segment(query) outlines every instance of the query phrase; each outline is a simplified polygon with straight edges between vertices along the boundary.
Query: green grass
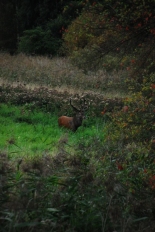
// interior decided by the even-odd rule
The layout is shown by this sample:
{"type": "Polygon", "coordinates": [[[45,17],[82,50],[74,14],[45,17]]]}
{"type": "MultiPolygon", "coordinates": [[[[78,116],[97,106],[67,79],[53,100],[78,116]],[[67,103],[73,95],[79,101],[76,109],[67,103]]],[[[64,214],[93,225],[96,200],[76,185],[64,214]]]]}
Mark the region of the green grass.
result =
{"type": "Polygon", "coordinates": [[[74,146],[78,144],[79,142],[88,140],[88,143],[92,138],[103,139],[104,136],[103,133],[104,122],[100,119],[96,119],[94,120],[90,118],[85,120],[84,125],[79,128],[76,133],[74,133],[63,128],[59,128],[57,121],[58,117],[55,112],[55,114],[47,113],[36,110],[31,111],[27,105],[18,107],[16,106],[1,104],[0,109],[0,120],[1,124],[0,133],[0,150],[7,153],[10,157],[14,157],[25,156],[30,157],[42,155],[46,153],[53,155],[57,151],[58,147],[59,140],[62,138],[67,138],[67,143],[69,144],[68,149],[74,149],[74,146]]]}
{"type": "Polygon", "coordinates": [[[57,119],[56,115],[51,115],[47,113],[38,112],[36,111],[32,112],[28,110],[24,109],[24,107],[17,107],[13,106],[1,105],[0,112],[1,129],[0,138],[0,149],[6,152],[12,156],[16,156],[16,154],[25,155],[43,154],[43,152],[47,151],[53,151],[56,144],[61,134],[61,132],[57,125],[57,119]]]}

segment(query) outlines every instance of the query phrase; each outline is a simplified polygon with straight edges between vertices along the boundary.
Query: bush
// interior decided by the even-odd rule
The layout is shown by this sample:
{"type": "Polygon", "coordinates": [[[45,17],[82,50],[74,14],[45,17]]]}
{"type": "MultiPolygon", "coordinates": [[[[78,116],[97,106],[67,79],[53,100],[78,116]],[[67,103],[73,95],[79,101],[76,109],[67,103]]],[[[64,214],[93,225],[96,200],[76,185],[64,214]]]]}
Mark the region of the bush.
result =
{"type": "Polygon", "coordinates": [[[43,30],[41,27],[36,27],[35,29],[29,30],[24,31],[24,33],[20,40],[18,47],[18,51],[21,52],[28,54],[39,54],[41,55],[45,54],[49,54],[54,55],[58,53],[59,48],[61,44],[61,40],[58,39],[53,37],[50,29],[43,30]]]}

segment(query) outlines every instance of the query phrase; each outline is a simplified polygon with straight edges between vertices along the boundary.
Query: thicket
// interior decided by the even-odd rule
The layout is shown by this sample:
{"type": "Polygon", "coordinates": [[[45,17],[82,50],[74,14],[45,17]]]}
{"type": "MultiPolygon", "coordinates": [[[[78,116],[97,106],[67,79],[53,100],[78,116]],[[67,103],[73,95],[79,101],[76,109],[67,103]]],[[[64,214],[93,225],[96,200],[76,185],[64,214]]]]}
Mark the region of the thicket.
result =
{"type": "Polygon", "coordinates": [[[154,36],[155,14],[154,9],[155,1],[136,1],[132,2],[114,1],[105,1],[104,4],[94,2],[94,4],[88,9],[83,10],[79,17],[76,18],[68,28],[63,37],[67,51],[75,60],[75,62],[80,63],[82,68],[90,69],[99,68],[109,68],[110,64],[114,64],[110,67],[113,68],[121,69],[123,68],[134,71],[134,77],[139,77],[139,81],[143,82],[143,76],[149,74],[153,71],[154,53],[154,36]],[[141,70],[142,76],[138,76],[138,75],[141,70]]]}
{"type": "MultiPolygon", "coordinates": [[[[126,98],[124,101],[124,108],[118,112],[113,111],[111,115],[115,126],[110,129],[114,131],[113,136],[108,137],[108,142],[115,146],[121,140],[121,146],[123,147],[134,142],[145,145],[149,151],[146,156],[154,157],[154,150],[153,146],[155,134],[154,126],[155,114],[155,102],[154,93],[155,85],[154,66],[155,58],[154,60],[155,13],[154,9],[155,1],[137,1],[129,2],[117,1],[110,0],[112,1],[106,1],[102,4],[95,2],[89,9],[84,10],[80,16],[69,26],[68,30],[64,35],[65,45],[73,61],[86,71],[106,68],[108,71],[112,69],[126,69],[130,75],[125,79],[131,92],[131,97],[126,98]]],[[[104,115],[108,111],[106,105],[104,106],[103,113],[104,115]]],[[[124,157],[126,157],[126,153],[124,153],[124,157]]],[[[152,162],[150,157],[149,161],[152,162]]]]}
{"type": "MultiPolygon", "coordinates": [[[[118,168],[121,172],[128,187],[131,192],[140,195],[147,192],[145,188],[145,181],[149,184],[154,196],[154,183],[155,175],[154,170],[155,148],[154,144],[155,132],[155,100],[154,95],[155,89],[154,68],[155,58],[154,60],[155,13],[154,9],[155,1],[130,1],[126,2],[122,1],[105,1],[103,5],[95,2],[88,10],[84,10],[80,16],[69,26],[68,30],[64,35],[65,46],[74,63],[78,64],[79,67],[86,71],[91,70],[101,69],[105,68],[109,71],[113,69],[126,69],[130,75],[126,80],[128,87],[131,92],[131,97],[124,98],[124,106],[121,111],[113,110],[110,116],[113,123],[109,125],[109,133],[106,137],[104,143],[108,147],[107,151],[112,161],[116,162],[118,168]]],[[[104,115],[109,114],[106,105],[101,113],[104,115]]]]}

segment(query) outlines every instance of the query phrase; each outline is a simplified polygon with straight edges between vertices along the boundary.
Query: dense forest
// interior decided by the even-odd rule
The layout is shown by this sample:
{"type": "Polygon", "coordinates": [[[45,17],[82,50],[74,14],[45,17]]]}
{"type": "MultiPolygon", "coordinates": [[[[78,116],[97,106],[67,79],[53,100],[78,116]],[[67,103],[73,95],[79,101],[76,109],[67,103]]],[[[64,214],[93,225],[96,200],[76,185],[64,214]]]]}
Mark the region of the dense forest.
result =
{"type": "Polygon", "coordinates": [[[57,54],[60,47],[62,43],[62,35],[63,31],[80,13],[85,4],[81,1],[64,1],[52,0],[29,1],[24,0],[22,1],[14,0],[10,0],[4,1],[2,0],[0,4],[0,49],[12,52],[18,50],[20,45],[22,50],[27,53],[46,54],[57,54]],[[31,47],[35,45],[35,48],[31,47]],[[28,39],[30,41],[25,41],[28,39]]]}

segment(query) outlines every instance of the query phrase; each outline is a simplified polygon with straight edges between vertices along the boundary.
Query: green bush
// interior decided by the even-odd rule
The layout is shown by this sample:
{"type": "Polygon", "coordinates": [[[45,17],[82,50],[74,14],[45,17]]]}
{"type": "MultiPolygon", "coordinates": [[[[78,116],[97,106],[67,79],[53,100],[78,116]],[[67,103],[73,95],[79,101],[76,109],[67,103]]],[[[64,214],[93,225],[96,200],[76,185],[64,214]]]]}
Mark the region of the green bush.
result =
{"type": "Polygon", "coordinates": [[[58,53],[59,48],[61,44],[61,40],[52,36],[52,33],[50,29],[48,28],[45,30],[44,31],[41,27],[37,27],[34,29],[24,31],[24,33],[20,40],[18,47],[18,51],[21,52],[28,54],[40,54],[38,55],[49,54],[54,55],[58,53]]]}

